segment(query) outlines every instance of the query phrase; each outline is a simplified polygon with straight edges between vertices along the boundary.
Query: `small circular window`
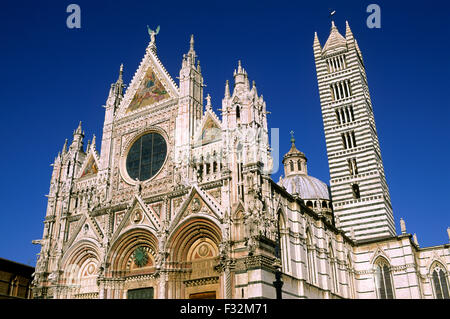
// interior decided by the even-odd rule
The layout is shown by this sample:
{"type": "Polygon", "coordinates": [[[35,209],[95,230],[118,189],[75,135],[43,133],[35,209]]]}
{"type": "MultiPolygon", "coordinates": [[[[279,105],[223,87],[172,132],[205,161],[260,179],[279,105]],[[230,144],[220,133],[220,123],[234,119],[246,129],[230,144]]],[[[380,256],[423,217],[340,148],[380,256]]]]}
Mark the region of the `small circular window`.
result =
{"type": "Polygon", "coordinates": [[[134,180],[144,181],[149,179],[155,175],[161,168],[165,160],[167,152],[167,147],[165,139],[159,134],[152,132],[144,135],[134,142],[129,151],[126,160],[126,169],[129,176],[134,180]]]}

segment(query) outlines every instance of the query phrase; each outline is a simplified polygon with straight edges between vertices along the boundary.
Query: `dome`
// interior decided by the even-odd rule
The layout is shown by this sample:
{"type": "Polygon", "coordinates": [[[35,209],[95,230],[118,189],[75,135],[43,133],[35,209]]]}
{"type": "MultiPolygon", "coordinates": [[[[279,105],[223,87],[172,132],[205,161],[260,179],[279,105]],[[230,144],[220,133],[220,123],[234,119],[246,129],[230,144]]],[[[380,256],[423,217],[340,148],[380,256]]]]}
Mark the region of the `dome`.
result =
{"type": "Polygon", "coordinates": [[[280,180],[279,185],[285,187],[287,191],[291,194],[298,193],[301,199],[321,199],[330,200],[329,189],[325,183],[314,177],[303,174],[298,174],[296,175],[289,176],[280,180]]]}

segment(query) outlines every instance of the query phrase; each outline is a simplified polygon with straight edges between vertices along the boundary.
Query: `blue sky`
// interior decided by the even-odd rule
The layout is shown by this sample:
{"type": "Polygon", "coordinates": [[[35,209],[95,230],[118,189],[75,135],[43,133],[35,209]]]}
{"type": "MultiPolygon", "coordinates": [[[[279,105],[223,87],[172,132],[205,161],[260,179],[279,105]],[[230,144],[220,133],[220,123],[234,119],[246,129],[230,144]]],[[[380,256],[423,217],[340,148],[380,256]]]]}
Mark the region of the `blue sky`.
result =
{"type": "MultiPolygon", "coordinates": [[[[40,247],[31,245],[31,240],[41,238],[51,171],[50,165],[81,119],[87,140],[96,135],[99,150],[104,116],[104,105],[110,85],[117,77],[120,64],[124,62],[124,81],[129,83],[143,56],[148,43],[147,24],[154,28],[161,24],[161,30],[157,38],[158,56],[177,83],[182,55],[189,50],[189,34],[195,34],[195,48],[200,60],[206,85],[205,92],[211,95],[214,110],[220,108],[226,79],[232,81],[232,73],[239,59],[266,100],[270,127],[280,128],[281,156],[289,150],[289,130],[295,130],[296,146],[308,156],[309,174],[329,183],[329,174],[312,47],[314,31],[318,32],[321,44],[325,44],[330,28],[329,9],[336,10],[335,22],[341,33],[345,34],[345,19],[349,23],[363,53],[388,185],[390,189],[397,230],[401,216],[405,219],[408,232],[416,233],[421,247],[448,243],[446,229],[450,224],[448,201],[450,193],[450,173],[448,161],[450,154],[450,114],[448,101],[450,61],[449,57],[449,2],[373,1],[312,1],[308,4],[298,1],[133,1],[8,1],[3,3],[0,15],[0,32],[2,44],[0,52],[1,133],[3,144],[0,163],[4,173],[0,181],[2,208],[0,215],[0,257],[34,265],[40,247]],[[71,2],[81,6],[81,29],[67,29],[66,24],[66,8],[71,2]],[[368,29],[366,7],[371,3],[378,3],[381,9],[381,29],[368,29]]],[[[279,172],[272,176],[277,182],[279,172]]]]}

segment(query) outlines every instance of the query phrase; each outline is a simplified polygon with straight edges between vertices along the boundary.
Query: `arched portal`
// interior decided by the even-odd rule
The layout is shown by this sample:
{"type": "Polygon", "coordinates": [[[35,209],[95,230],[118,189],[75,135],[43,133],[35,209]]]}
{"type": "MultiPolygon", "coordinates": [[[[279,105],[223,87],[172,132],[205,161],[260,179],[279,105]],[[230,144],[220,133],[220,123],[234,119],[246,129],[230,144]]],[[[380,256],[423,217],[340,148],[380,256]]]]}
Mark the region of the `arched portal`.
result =
{"type": "Polygon", "coordinates": [[[143,298],[147,299],[157,297],[159,286],[159,282],[156,274],[158,258],[158,241],[155,235],[149,229],[139,228],[134,228],[121,235],[118,239],[114,241],[108,254],[107,261],[108,268],[105,272],[105,276],[107,284],[107,288],[105,293],[107,298],[143,298]]]}
{"type": "Polygon", "coordinates": [[[168,298],[174,298],[209,299],[222,298],[222,283],[221,274],[217,267],[219,263],[219,246],[222,240],[221,231],[217,224],[209,219],[201,217],[193,217],[183,223],[173,231],[169,238],[169,261],[166,266],[170,268],[169,274],[168,293],[168,298]]]}
{"type": "Polygon", "coordinates": [[[61,281],[63,284],[63,288],[59,297],[64,298],[87,299],[97,299],[99,296],[99,289],[97,283],[97,281],[100,264],[99,252],[96,244],[87,240],[83,240],[78,243],[66,253],[62,261],[64,271],[62,275],[61,281]]]}

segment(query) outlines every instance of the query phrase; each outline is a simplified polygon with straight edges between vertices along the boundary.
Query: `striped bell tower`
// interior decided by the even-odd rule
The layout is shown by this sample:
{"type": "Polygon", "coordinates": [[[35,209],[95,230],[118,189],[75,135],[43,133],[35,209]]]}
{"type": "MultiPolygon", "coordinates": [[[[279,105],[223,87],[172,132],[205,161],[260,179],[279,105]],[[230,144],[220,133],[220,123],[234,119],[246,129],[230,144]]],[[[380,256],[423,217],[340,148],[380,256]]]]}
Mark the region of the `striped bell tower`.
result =
{"type": "Polygon", "coordinates": [[[331,32],[322,49],[316,32],[313,45],[318,83],[330,173],[330,185],[335,217],[341,228],[350,236],[360,241],[391,236],[396,234],[390,197],[384,171],[364,64],[361,52],[347,21],[345,38],[341,35],[332,20],[331,32]]]}

